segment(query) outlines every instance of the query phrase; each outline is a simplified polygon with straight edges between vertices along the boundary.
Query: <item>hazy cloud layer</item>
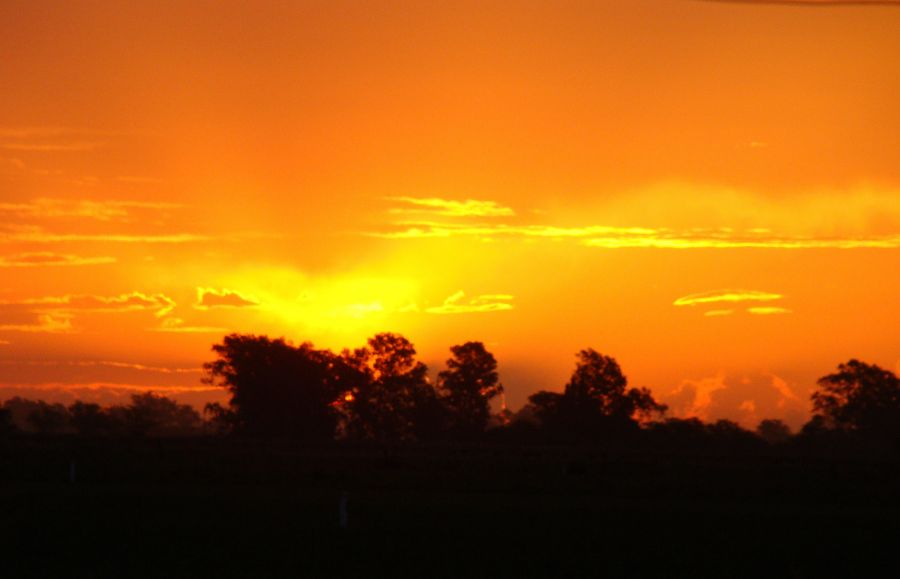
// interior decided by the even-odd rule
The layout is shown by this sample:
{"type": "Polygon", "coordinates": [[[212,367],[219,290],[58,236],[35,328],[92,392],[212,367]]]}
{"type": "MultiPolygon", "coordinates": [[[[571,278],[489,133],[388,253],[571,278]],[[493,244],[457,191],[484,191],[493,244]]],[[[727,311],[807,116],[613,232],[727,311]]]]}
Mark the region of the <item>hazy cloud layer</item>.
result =
{"type": "Polygon", "coordinates": [[[426,213],[392,221],[380,229],[361,233],[368,236],[398,240],[468,238],[485,241],[543,239],[553,241],[567,240],[594,248],[721,249],[744,248],[775,249],[900,249],[900,210],[896,191],[859,186],[850,190],[799,193],[786,200],[776,200],[770,195],[732,189],[727,187],[664,182],[631,191],[591,206],[556,207],[553,216],[537,207],[518,217],[513,210],[491,201],[465,202],[474,205],[469,209],[464,203],[435,199],[396,198],[418,203],[414,208],[394,208],[393,213],[426,213]],[[483,219],[488,212],[492,220],[483,219]]]}
{"type": "Polygon", "coordinates": [[[28,311],[27,320],[19,323],[9,322],[7,318],[9,312],[3,312],[3,308],[0,308],[0,331],[11,332],[44,333],[68,333],[73,331],[72,319],[71,315],[58,315],[32,313],[28,311]]]}
{"type": "Polygon", "coordinates": [[[69,369],[74,368],[105,368],[172,375],[181,374],[197,374],[202,372],[202,368],[185,368],[147,365],[138,363],[105,360],[0,360],[0,367],[17,367],[69,369]]]}
{"type": "Polygon", "coordinates": [[[212,236],[185,233],[169,234],[121,234],[91,233],[58,233],[47,231],[42,228],[29,228],[24,231],[0,232],[0,243],[55,243],[78,242],[116,243],[135,244],[139,243],[148,244],[179,244],[214,240],[212,236]]]}
{"type": "Polygon", "coordinates": [[[46,198],[39,198],[28,202],[18,203],[0,203],[0,215],[16,216],[22,218],[59,218],[63,217],[86,218],[102,221],[127,220],[134,210],[152,210],[156,211],[176,209],[183,206],[173,203],[112,200],[73,200],[46,198]]]}
{"type": "Polygon", "coordinates": [[[389,239],[416,239],[466,237],[489,240],[522,238],[567,239],[576,239],[586,246],[609,249],[644,248],[673,249],[719,249],[742,248],[809,249],[900,248],[900,234],[873,236],[822,237],[774,235],[770,232],[751,229],[739,232],[729,228],[676,230],[668,228],[620,227],[597,225],[566,227],[541,225],[467,224],[440,223],[428,221],[408,221],[399,223],[399,228],[392,231],[370,232],[365,235],[389,239]]]}
{"type": "Polygon", "coordinates": [[[93,257],[85,257],[74,255],[49,252],[31,252],[5,256],[0,256],[0,268],[27,267],[68,266],[74,266],[95,265],[115,263],[117,258],[103,256],[93,257]]]}

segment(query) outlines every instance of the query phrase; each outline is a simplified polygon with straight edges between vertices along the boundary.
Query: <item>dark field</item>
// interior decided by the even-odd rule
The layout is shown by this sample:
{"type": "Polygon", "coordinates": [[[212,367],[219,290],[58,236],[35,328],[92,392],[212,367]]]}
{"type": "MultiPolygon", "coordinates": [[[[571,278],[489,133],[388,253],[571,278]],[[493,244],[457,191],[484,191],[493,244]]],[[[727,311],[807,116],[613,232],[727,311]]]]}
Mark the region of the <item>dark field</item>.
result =
{"type": "Polygon", "coordinates": [[[321,577],[325,576],[464,577],[582,576],[685,577],[752,577],[897,576],[900,463],[892,458],[810,457],[778,452],[742,456],[680,455],[565,447],[453,446],[384,447],[340,445],[316,446],[212,440],[138,440],[128,441],[24,438],[0,443],[2,577],[321,577]],[[339,499],[346,492],[349,525],[339,527],[339,499]],[[75,481],[70,482],[70,463],[75,460],[75,481]]]}

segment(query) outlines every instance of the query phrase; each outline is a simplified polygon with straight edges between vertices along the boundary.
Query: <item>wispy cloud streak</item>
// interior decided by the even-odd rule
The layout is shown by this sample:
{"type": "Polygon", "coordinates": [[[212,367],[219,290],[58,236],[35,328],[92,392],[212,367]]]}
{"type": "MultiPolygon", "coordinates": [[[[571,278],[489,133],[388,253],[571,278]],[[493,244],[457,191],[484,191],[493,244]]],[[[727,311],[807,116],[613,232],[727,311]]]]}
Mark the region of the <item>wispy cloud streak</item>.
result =
{"type": "Polygon", "coordinates": [[[47,198],[39,198],[31,201],[18,203],[0,203],[0,214],[8,214],[28,218],[55,218],[66,217],[87,218],[102,221],[127,220],[132,210],[168,210],[182,208],[181,204],[174,203],[112,200],[71,200],[47,198]]]}
{"type": "Polygon", "coordinates": [[[424,309],[427,313],[436,314],[449,314],[480,313],[513,310],[513,305],[509,302],[513,299],[513,295],[503,294],[493,294],[481,295],[465,301],[465,293],[461,290],[444,299],[441,305],[424,309]]]}
{"type": "Polygon", "coordinates": [[[678,298],[672,304],[676,306],[693,306],[706,304],[723,302],[732,303],[748,301],[769,301],[780,300],[783,296],[779,294],[768,292],[752,290],[718,290],[692,294],[678,298]]]}
{"type": "Polygon", "coordinates": [[[108,264],[117,262],[116,258],[110,257],[84,257],[73,255],[48,252],[34,252],[5,256],[0,256],[0,268],[46,267],[57,266],[79,266],[108,264]]]}
{"type": "Polygon", "coordinates": [[[510,208],[491,201],[467,199],[462,201],[433,198],[401,197],[388,197],[387,200],[396,201],[410,206],[393,208],[388,211],[395,214],[412,213],[427,213],[435,215],[454,217],[497,217],[512,216],[516,213],[510,208]]]}
{"type": "Polygon", "coordinates": [[[774,235],[767,230],[755,229],[737,232],[729,228],[677,230],[665,228],[623,227],[593,225],[572,227],[540,225],[474,224],[459,224],[420,221],[399,223],[400,229],[392,231],[368,232],[368,236],[390,239],[466,238],[491,239],[541,238],[555,240],[574,239],[589,247],[610,249],[645,248],[672,249],[728,249],[733,248],[788,249],[887,249],[900,248],[900,234],[875,236],[825,237],[774,235]]]}

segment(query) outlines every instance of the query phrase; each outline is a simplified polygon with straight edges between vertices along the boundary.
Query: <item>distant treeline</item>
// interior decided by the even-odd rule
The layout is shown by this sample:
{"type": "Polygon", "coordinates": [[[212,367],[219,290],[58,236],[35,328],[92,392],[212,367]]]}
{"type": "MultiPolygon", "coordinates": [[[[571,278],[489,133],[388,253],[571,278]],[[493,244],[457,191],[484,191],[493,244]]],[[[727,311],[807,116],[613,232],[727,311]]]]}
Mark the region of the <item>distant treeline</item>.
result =
{"type": "Polygon", "coordinates": [[[202,415],[191,407],[152,393],[136,394],[128,405],[103,407],[78,401],[68,406],[14,398],[6,401],[0,410],[0,433],[24,432],[94,436],[183,436],[206,435],[322,441],[345,439],[397,443],[413,441],[632,444],[657,447],[750,449],[768,445],[813,443],[820,446],[850,441],[895,449],[900,436],[900,380],[893,372],[854,359],[838,366],[837,372],[821,377],[812,396],[813,416],[797,435],[779,419],[761,420],[754,433],[727,419],[708,424],[696,419],[666,417],[667,407],[655,400],[648,389],[631,387],[615,359],[588,348],[577,353],[575,369],[561,392],[541,391],[530,396],[528,404],[518,412],[491,412],[491,400],[503,393],[495,358],[481,342],[467,342],[450,348],[451,356],[435,381],[429,379],[427,367],[417,359],[414,345],[403,336],[384,332],[369,339],[366,347],[337,353],[305,343],[297,345],[265,336],[230,334],[212,348],[216,358],[204,365],[204,382],[225,388],[231,396],[228,405],[208,404],[202,415]]]}
{"type": "Polygon", "coordinates": [[[5,401],[0,409],[0,432],[7,434],[18,432],[50,435],[115,436],[190,436],[211,433],[212,424],[205,420],[192,406],[178,403],[169,398],[148,392],[132,395],[130,404],[101,407],[99,404],[77,401],[67,406],[60,403],[51,403],[14,397],[5,401]]]}

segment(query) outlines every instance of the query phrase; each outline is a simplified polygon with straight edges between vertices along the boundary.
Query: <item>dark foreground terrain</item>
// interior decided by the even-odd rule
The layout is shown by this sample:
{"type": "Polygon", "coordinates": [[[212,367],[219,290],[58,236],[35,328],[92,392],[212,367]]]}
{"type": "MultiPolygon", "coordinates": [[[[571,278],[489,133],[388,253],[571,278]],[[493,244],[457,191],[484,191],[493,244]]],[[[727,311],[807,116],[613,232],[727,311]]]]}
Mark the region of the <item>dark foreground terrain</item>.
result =
{"type": "Polygon", "coordinates": [[[893,458],[813,457],[775,451],[734,457],[561,447],[463,446],[395,447],[337,445],[319,446],[212,440],[95,440],[23,438],[0,442],[0,577],[529,577],[847,577],[898,576],[900,495],[900,462],[893,458]],[[338,524],[341,495],[347,496],[347,527],[338,524]]]}

